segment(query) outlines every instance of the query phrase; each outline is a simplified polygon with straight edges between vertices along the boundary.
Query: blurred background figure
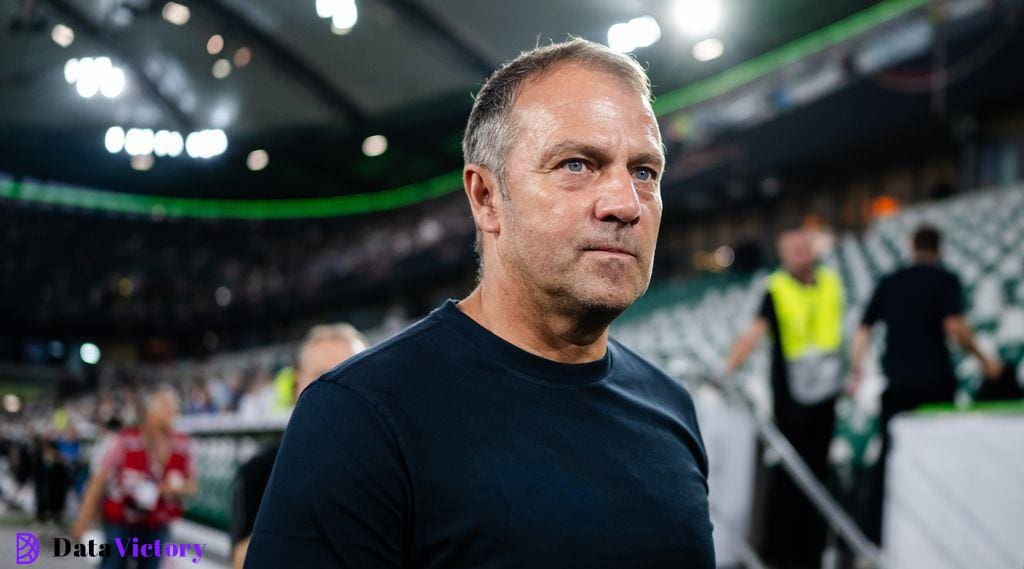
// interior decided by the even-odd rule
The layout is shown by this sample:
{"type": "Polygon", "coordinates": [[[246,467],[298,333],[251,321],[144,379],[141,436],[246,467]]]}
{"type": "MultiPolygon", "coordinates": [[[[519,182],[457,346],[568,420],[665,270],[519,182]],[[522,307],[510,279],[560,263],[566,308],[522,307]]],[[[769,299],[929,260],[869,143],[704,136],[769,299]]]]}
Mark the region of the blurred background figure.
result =
{"type": "Polygon", "coordinates": [[[1008,472],[1024,471],[1024,408],[1024,73],[1024,0],[681,0],[614,2],[355,0],[288,2],[213,0],[12,0],[0,4],[0,447],[0,560],[19,531],[38,531],[42,544],[71,534],[56,518],[61,498],[65,524],[81,518],[82,503],[122,427],[144,431],[146,394],[162,384],[181,404],[171,431],[188,434],[195,487],[166,528],[174,540],[210,543],[206,568],[230,567],[237,538],[234,484],[240,467],[280,438],[304,374],[299,348],[310,329],[322,322],[350,322],[372,346],[476,285],[474,225],[463,195],[461,137],[474,95],[494,66],[537,44],[579,35],[636,57],[650,75],[667,160],[661,181],[662,218],[650,290],[611,327],[610,335],[663,368],[692,392],[707,446],[716,557],[720,567],[802,566],[870,565],[879,537],[890,567],[1019,567],[1024,551],[1018,532],[1024,489],[1008,472]],[[804,484],[794,485],[758,427],[768,417],[784,430],[848,523],[808,505],[804,484]],[[707,382],[727,361],[752,411],[707,382]],[[841,310],[823,301],[818,271],[841,284],[841,310]],[[941,235],[941,245],[915,244],[908,237],[927,225],[941,235]],[[851,387],[837,398],[834,365],[851,387]],[[833,347],[836,318],[840,340],[857,338],[857,346],[833,347]],[[867,547],[841,526],[867,533],[867,547]]]}
{"type": "MultiPolygon", "coordinates": [[[[160,386],[144,396],[142,421],[138,427],[131,427],[120,432],[107,449],[98,469],[91,474],[78,517],[71,531],[72,538],[79,542],[99,512],[102,518],[104,535],[111,552],[116,551],[115,539],[127,541],[137,537],[140,542],[151,543],[158,539],[166,543],[169,537],[169,524],[182,515],[182,499],[197,492],[197,478],[194,468],[190,438],[172,428],[180,407],[178,394],[171,386],[160,386]]],[[[103,568],[128,567],[129,560],[117,555],[112,555],[100,561],[103,568]]],[[[159,557],[138,559],[140,569],[159,566],[159,557]]]]}
{"type": "MultiPolygon", "coordinates": [[[[292,405],[309,385],[324,373],[367,348],[368,342],[354,327],[346,323],[318,325],[310,330],[299,347],[291,401],[292,405]]],[[[280,443],[279,438],[266,446],[239,469],[234,481],[231,529],[233,567],[239,569],[243,566],[260,501],[267,486],[280,443]]]]}
{"type": "Polygon", "coordinates": [[[34,482],[36,505],[36,520],[40,523],[51,521],[57,523],[62,523],[67,493],[71,484],[71,469],[65,457],[60,452],[57,441],[37,439],[37,444],[39,448],[35,459],[34,482]]]}
{"type": "MultiPolygon", "coordinates": [[[[836,400],[842,386],[842,337],[844,294],[840,278],[834,271],[819,264],[814,248],[814,233],[799,227],[784,232],[778,237],[777,250],[782,266],[768,277],[759,314],[735,343],[725,363],[725,376],[732,377],[768,333],[772,339],[771,383],[774,421],[818,479],[825,483],[828,471],[828,451],[834,430],[836,400]]],[[[787,473],[776,471],[766,518],[765,558],[784,567],[818,567],[824,549],[827,526],[815,508],[787,473]]]]}
{"type": "Polygon", "coordinates": [[[962,285],[959,278],[941,265],[941,235],[935,227],[925,225],[916,229],[911,240],[912,253],[911,264],[883,277],[875,289],[853,341],[850,391],[856,392],[863,380],[866,355],[873,326],[879,323],[886,324],[885,349],[881,362],[888,384],[881,396],[880,432],[882,439],[881,453],[867,481],[865,512],[862,520],[867,537],[880,544],[882,533],[882,507],[884,496],[886,463],[891,443],[888,428],[892,417],[927,403],[953,403],[957,387],[957,381],[946,340],[949,336],[968,353],[979,361],[985,378],[991,380],[999,378],[1003,368],[1002,362],[981,350],[966,319],[962,285]]]}

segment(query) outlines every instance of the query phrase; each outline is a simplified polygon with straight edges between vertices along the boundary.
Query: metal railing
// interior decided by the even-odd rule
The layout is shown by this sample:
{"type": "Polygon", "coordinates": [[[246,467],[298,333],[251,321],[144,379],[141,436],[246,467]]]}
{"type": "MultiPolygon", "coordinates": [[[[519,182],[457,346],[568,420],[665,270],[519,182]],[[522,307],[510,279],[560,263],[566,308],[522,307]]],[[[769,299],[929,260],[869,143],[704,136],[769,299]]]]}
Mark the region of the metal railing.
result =
{"type": "MultiPolygon", "coordinates": [[[[721,393],[727,402],[747,411],[754,421],[760,439],[779,456],[781,464],[796,485],[806,496],[841,540],[846,543],[858,558],[876,569],[888,569],[878,547],[868,539],[857,525],[832,497],[789,441],[772,420],[758,413],[755,405],[736,381],[719,379],[706,375],[688,375],[686,379],[712,387],[721,393]]],[[[753,555],[753,559],[744,561],[750,566],[757,567],[764,565],[749,548],[741,554],[748,559],[753,555]]]]}

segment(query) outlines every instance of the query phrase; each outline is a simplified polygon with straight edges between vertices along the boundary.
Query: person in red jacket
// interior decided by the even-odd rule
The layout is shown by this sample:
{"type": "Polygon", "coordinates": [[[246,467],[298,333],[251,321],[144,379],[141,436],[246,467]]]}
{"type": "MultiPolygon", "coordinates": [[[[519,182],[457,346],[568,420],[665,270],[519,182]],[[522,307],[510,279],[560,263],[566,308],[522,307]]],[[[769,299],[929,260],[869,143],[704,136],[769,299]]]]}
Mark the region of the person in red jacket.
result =
{"type": "MultiPolygon", "coordinates": [[[[137,537],[142,542],[167,541],[169,523],[183,514],[182,499],[196,492],[198,485],[192,457],[191,440],[187,435],[174,431],[173,423],[179,412],[179,397],[172,386],[159,386],[144,398],[145,408],[141,424],[124,429],[117,436],[101,461],[99,469],[90,476],[79,515],[70,533],[77,542],[101,510],[106,541],[113,551],[115,539],[128,540],[137,537]]],[[[125,568],[129,559],[116,555],[103,558],[101,569],[125,568]]],[[[160,558],[138,558],[138,569],[155,569],[160,558]]]]}

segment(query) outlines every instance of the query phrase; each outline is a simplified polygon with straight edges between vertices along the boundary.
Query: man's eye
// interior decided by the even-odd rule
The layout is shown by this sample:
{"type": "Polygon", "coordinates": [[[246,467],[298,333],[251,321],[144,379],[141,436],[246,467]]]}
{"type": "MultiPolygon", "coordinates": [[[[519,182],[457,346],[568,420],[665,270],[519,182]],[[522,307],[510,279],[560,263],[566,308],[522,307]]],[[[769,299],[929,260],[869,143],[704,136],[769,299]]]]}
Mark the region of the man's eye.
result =
{"type": "Polygon", "coordinates": [[[571,172],[576,173],[580,173],[586,171],[586,165],[584,161],[579,159],[571,159],[564,162],[563,166],[571,172]]]}
{"type": "Polygon", "coordinates": [[[656,178],[656,174],[654,170],[650,168],[645,167],[641,167],[636,170],[635,175],[637,179],[644,182],[651,181],[656,178]]]}

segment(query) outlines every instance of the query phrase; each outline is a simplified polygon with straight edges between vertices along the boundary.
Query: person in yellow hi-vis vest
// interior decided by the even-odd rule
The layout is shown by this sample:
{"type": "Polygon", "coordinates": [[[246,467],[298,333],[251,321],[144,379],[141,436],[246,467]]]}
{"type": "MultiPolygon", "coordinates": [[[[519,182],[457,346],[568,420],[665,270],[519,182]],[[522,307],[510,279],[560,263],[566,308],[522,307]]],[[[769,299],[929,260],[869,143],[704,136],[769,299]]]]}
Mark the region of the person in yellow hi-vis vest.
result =
{"type": "MultiPolygon", "coordinates": [[[[824,483],[827,472],[827,458],[835,421],[835,402],[843,387],[845,376],[842,356],[844,292],[839,276],[832,270],[818,264],[811,232],[805,229],[783,231],[776,245],[782,266],[767,278],[766,291],[760,312],[734,345],[725,363],[726,376],[732,376],[769,331],[773,340],[771,374],[774,418],[779,428],[819,479],[824,483]]],[[[785,567],[820,567],[826,536],[826,522],[785,472],[780,471],[769,487],[763,554],[767,561],[785,567]]]]}

